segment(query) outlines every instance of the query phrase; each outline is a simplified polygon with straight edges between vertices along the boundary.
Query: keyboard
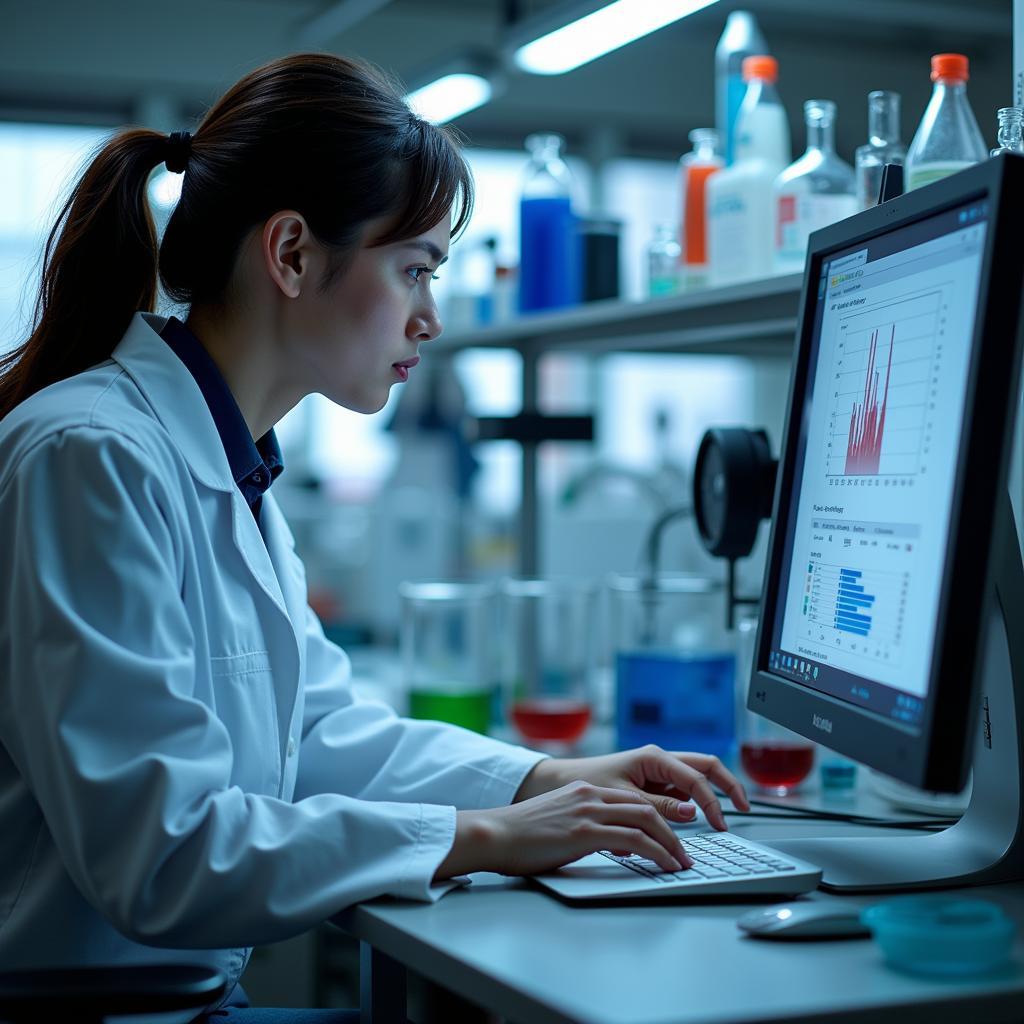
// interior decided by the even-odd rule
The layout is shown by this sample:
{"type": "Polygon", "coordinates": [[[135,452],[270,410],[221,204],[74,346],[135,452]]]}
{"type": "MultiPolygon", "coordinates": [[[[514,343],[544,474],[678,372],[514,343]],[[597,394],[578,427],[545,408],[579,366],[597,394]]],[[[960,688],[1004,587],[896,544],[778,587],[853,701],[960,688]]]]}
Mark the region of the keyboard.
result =
{"type": "Polygon", "coordinates": [[[694,862],[692,867],[676,872],[662,870],[655,862],[636,855],[621,856],[605,851],[589,855],[554,872],[533,876],[535,881],[568,899],[619,899],[727,895],[796,894],[816,889],[822,873],[819,868],[730,832],[704,832],[693,834],[681,833],[684,847],[694,862]]]}

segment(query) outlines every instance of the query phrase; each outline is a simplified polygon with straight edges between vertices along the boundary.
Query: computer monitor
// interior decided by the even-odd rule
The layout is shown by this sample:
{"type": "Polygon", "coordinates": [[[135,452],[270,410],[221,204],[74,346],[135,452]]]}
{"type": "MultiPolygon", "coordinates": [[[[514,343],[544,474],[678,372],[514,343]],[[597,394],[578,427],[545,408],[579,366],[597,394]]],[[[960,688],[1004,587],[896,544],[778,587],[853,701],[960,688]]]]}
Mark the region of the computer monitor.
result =
{"type": "Polygon", "coordinates": [[[825,886],[848,889],[906,888],[1021,877],[1020,736],[1022,692],[1013,686],[1014,668],[1024,670],[1017,634],[1024,619],[1024,575],[1006,487],[1020,372],[1022,287],[1024,283],[1024,157],[998,157],[812,234],[807,259],[786,429],[783,437],[748,708],[888,775],[925,789],[952,792],[963,788],[973,760],[975,775],[971,807],[956,826],[938,834],[884,839],[804,840],[780,845],[823,868],[825,886]]]}

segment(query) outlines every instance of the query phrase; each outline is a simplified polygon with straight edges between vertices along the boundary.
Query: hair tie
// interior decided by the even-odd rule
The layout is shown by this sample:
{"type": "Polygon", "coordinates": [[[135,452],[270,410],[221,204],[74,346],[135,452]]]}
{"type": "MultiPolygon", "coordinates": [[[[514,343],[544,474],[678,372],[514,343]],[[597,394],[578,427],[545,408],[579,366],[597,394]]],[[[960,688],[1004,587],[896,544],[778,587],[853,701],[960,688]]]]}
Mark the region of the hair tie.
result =
{"type": "Polygon", "coordinates": [[[165,147],[165,166],[170,173],[184,173],[191,151],[191,134],[187,131],[173,132],[167,137],[165,147]]]}

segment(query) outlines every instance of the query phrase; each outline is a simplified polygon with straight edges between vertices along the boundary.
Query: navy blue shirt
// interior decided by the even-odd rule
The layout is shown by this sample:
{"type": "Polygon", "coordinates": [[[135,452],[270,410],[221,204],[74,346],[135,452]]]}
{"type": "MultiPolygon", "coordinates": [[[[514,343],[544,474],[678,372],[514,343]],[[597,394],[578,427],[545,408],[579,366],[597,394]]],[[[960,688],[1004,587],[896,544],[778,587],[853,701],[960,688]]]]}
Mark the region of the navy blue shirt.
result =
{"type": "Polygon", "coordinates": [[[258,522],[263,495],[283,470],[282,454],[273,428],[254,442],[240,409],[217,366],[197,337],[178,318],[171,316],[160,335],[193,376],[208,405],[226,453],[232,476],[258,522]]]}

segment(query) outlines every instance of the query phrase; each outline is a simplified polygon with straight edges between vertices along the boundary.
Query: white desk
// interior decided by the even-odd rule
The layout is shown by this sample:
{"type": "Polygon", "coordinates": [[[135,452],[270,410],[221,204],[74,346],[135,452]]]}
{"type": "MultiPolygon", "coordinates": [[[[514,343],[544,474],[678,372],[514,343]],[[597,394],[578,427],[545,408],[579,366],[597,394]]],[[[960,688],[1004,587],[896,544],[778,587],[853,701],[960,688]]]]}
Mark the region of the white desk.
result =
{"type": "MultiPolygon", "coordinates": [[[[717,1024],[770,1021],[953,1021],[963,1024],[1024,1020],[1024,884],[959,891],[999,902],[1018,922],[1019,935],[1012,965],[998,973],[958,980],[922,978],[890,969],[872,939],[774,943],[745,937],[734,920],[757,902],[687,901],[625,906],[581,907],[564,904],[526,881],[480,872],[471,888],[450,893],[434,905],[377,900],[347,910],[334,921],[363,942],[363,1021],[405,1021],[405,964],[464,998],[519,1024],[717,1024]]],[[[771,837],[850,832],[850,826],[742,822],[736,832],[770,842],[771,837]]],[[[866,905],[884,897],[839,897],[815,892],[806,899],[846,901],[866,905]]]]}

